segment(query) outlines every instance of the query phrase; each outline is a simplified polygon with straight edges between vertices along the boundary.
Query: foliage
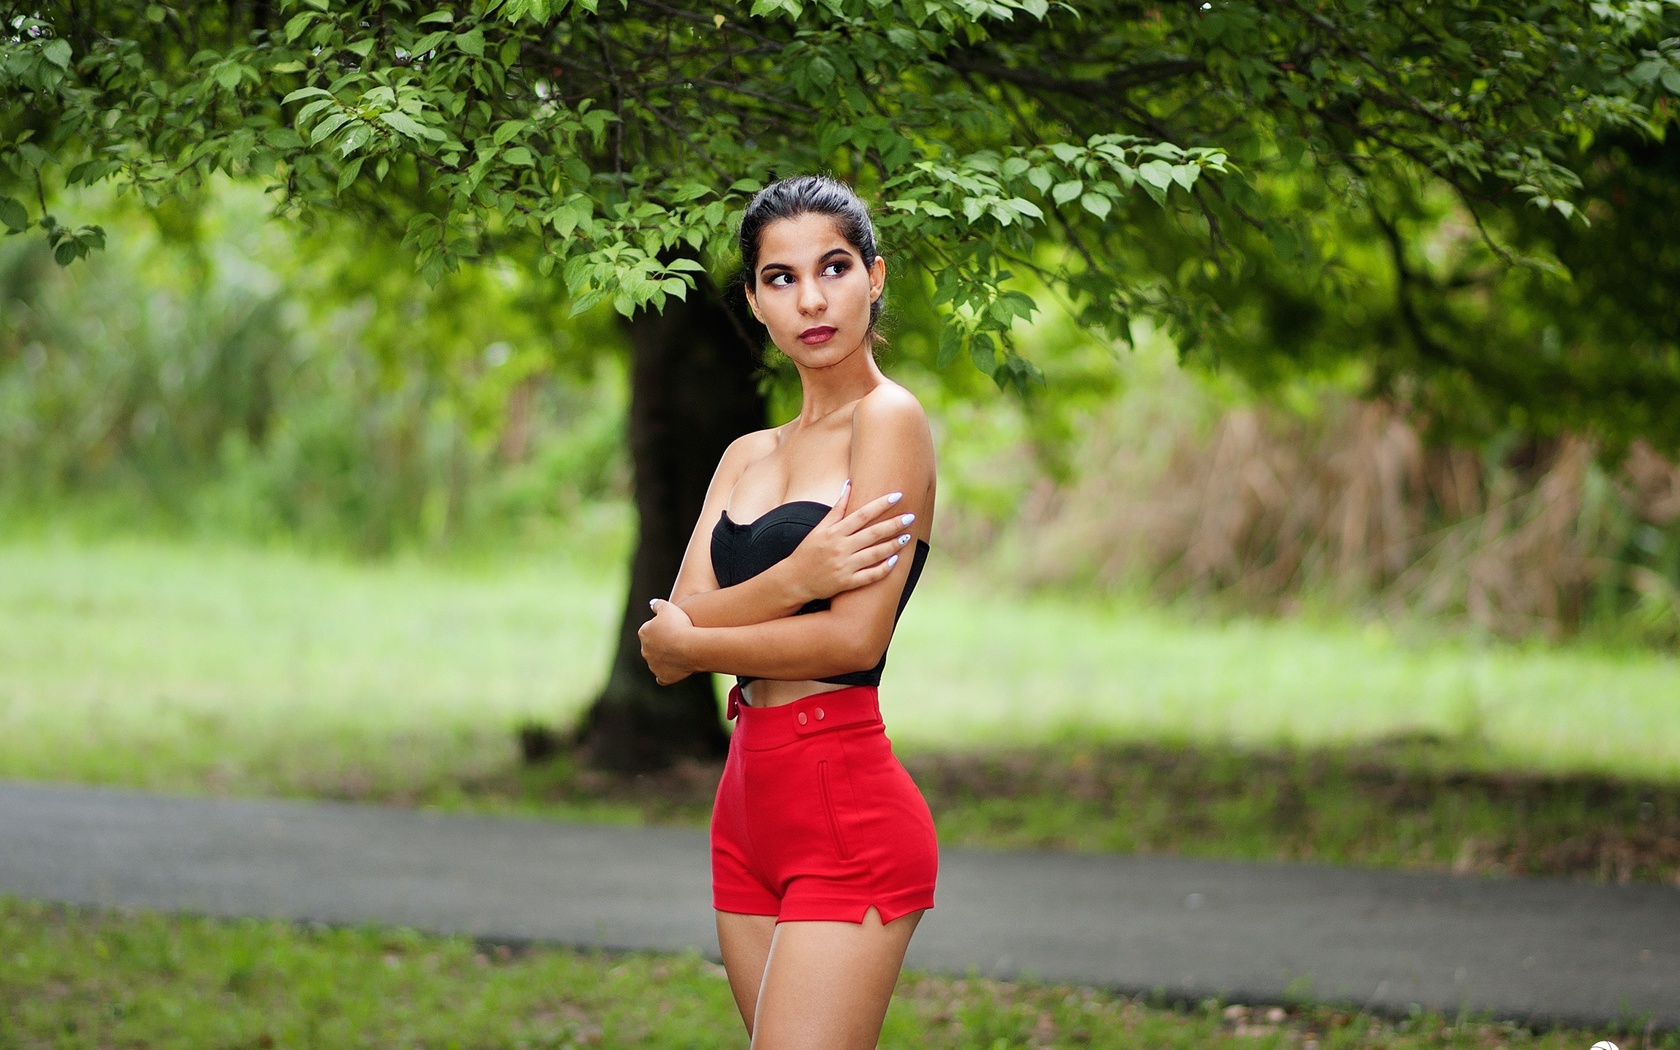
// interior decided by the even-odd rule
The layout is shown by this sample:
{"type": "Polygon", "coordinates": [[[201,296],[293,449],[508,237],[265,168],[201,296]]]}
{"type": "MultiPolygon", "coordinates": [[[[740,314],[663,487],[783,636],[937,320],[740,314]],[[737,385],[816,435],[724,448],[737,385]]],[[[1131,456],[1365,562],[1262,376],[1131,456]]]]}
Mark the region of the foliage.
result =
{"type": "Polygon", "coordinates": [[[136,516],[165,525],[378,553],[411,541],[452,542],[566,518],[581,502],[618,494],[624,484],[614,367],[579,348],[597,334],[584,324],[557,326],[516,269],[465,267],[431,287],[331,228],[301,237],[264,222],[262,202],[235,187],[217,186],[188,209],[164,207],[150,220],[109,204],[96,209],[120,234],[110,253],[70,272],[53,267],[39,241],[0,244],[0,501],[14,518],[99,503],[134,526],[136,516]]]}
{"type": "MultiPolygon", "coordinates": [[[[1620,459],[1637,440],[1649,441],[1671,456],[1680,450],[1680,417],[1666,408],[1680,400],[1680,313],[1668,291],[1679,281],[1680,138],[1648,143],[1630,135],[1603,135],[1568,154],[1583,174],[1574,218],[1532,208],[1491,211],[1408,169],[1340,185],[1335,172],[1312,167],[1256,182],[1273,207],[1303,215],[1298,233],[1264,236],[1250,229],[1233,229],[1242,261],[1223,274],[1202,274],[1193,282],[1220,306],[1224,322],[1216,348],[1218,361],[1273,396],[1303,375],[1353,379],[1356,394],[1401,405],[1434,445],[1587,436],[1607,460],[1620,459]]],[[[1188,266],[1201,251],[1193,239],[1163,235],[1188,266]]]]}
{"type": "Polygon", "coordinates": [[[1609,128],[1658,134],[1670,118],[1676,9],[1668,3],[1537,0],[1519,11],[1469,0],[1404,8],[1361,1],[1165,5],[1117,0],[1051,4],[1046,0],[648,0],[491,0],[426,9],[382,1],[291,0],[280,5],[50,4],[9,9],[3,53],[0,167],[10,184],[0,215],[13,229],[40,224],[62,260],[83,255],[102,235],[47,215],[49,187],[117,179],[155,204],[214,171],[269,180],[282,210],[308,216],[342,210],[404,228],[404,247],[433,280],[484,253],[524,252],[540,273],[562,275],[576,311],[607,300],[624,315],[688,293],[701,270],[726,265],[730,215],[773,174],[832,169],[877,198],[884,241],[912,260],[948,319],[932,359],[943,368],[962,355],[1001,384],[1025,387],[1040,375],[1010,336],[1038,305],[1016,282],[1028,275],[1072,301],[1082,323],[1125,336],[1136,313],[1165,314],[1188,347],[1218,318],[1203,280],[1235,262],[1253,227],[1283,254],[1297,256],[1310,221],[1264,190],[1265,173],[1307,167],[1333,210],[1399,168],[1450,188],[1476,217],[1525,201],[1567,218],[1580,212],[1568,147],[1609,128]]]}

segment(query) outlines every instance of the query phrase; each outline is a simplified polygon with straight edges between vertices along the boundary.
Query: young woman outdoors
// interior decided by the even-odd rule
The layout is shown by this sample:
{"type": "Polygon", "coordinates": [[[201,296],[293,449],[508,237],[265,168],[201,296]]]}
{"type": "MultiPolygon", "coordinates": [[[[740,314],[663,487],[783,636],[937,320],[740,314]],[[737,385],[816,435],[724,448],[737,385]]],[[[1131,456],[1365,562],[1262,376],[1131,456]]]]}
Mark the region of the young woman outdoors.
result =
{"type": "Polygon", "coordinates": [[[893,629],[925,562],[934,506],[935,472],[931,433],[919,401],[880,371],[872,354],[886,273],[865,205],[848,187],[828,178],[803,177],[776,182],[756,195],[744,213],[739,235],[747,297],[754,314],[798,369],[803,399],[795,420],[736,439],[721,458],[669,601],[653,601],[653,618],[640,629],[644,658],[663,685],[703,671],[738,675],[728,706],[736,725],[712,820],[713,889],[720,946],[734,996],[756,1050],[874,1047],[912,932],[933,897],[938,854],[930,812],[884,736],[876,692],[893,629]]]}

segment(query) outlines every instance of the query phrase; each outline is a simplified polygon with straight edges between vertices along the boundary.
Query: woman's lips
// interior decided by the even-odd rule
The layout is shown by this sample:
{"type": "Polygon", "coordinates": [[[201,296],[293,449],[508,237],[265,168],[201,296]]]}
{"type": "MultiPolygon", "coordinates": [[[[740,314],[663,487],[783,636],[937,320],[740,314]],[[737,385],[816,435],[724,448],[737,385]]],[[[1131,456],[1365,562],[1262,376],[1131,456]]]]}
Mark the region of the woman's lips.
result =
{"type": "Polygon", "coordinates": [[[813,345],[825,342],[831,338],[837,330],[830,326],[818,326],[803,331],[799,337],[802,342],[808,345],[813,345]]]}

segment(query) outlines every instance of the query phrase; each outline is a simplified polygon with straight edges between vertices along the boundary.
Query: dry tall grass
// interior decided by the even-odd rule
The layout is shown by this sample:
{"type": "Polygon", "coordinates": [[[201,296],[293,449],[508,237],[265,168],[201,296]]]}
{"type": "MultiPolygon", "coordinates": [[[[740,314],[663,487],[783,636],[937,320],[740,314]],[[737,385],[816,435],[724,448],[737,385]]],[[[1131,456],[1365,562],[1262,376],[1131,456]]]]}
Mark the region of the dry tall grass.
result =
{"type": "Polygon", "coordinates": [[[1016,574],[1031,584],[1091,584],[1109,588],[1144,580],[1164,594],[1221,595],[1251,607],[1278,608],[1307,592],[1468,621],[1500,635],[1556,637],[1601,614],[1632,615],[1643,632],[1672,640],[1680,631],[1680,467],[1641,444],[1613,471],[1602,467],[1590,442],[1576,437],[1524,444],[1503,454],[1429,445],[1397,406],[1324,396],[1316,411],[1299,415],[1247,406],[1204,413],[1199,423],[1159,395],[1144,405],[1122,403],[1090,420],[1071,481],[1058,485],[1039,479],[1008,526],[1016,574]]]}

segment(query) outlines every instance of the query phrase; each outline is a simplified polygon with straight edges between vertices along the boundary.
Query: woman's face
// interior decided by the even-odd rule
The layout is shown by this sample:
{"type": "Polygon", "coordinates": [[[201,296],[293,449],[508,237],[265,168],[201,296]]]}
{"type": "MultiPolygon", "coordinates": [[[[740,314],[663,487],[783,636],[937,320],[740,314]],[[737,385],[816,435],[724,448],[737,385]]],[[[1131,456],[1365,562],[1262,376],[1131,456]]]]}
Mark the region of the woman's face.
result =
{"type": "Polygon", "coordinates": [[[747,295],[755,316],[765,324],[775,345],[801,365],[818,368],[839,363],[864,344],[870,321],[871,304],[878,299],[884,287],[885,263],[879,256],[866,268],[857,249],[845,238],[832,217],[814,212],[772,222],[763,229],[754,286],[747,295]]]}

